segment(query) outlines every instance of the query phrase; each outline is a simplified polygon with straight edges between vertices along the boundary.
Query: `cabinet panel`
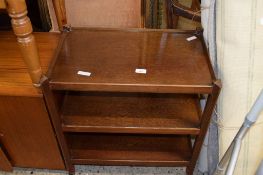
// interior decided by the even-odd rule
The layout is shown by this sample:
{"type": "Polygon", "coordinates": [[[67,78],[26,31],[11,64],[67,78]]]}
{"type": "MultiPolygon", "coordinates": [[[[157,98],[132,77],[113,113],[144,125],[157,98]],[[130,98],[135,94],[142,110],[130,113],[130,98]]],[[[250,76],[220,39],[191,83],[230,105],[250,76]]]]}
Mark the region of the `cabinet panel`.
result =
{"type": "Polygon", "coordinates": [[[0,147],[0,171],[12,171],[12,166],[7,157],[2,149],[1,144],[0,147]]]}
{"type": "Polygon", "coordinates": [[[2,141],[8,154],[10,157],[12,165],[19,167],[45,168],[50,169],[64,169],[64,165],[51,124],[49,118],[45,105],[44,101],[42,97],[20,97],[4,96],[0,96],[0,132],[3,133],[2,141]]]}

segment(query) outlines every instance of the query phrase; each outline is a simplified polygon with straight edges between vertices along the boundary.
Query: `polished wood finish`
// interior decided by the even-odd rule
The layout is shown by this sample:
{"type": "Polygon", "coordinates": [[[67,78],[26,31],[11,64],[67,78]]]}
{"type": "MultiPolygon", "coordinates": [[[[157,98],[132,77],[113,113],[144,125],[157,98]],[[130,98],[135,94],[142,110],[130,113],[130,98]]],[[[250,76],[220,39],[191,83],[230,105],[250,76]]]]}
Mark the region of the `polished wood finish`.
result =
{"type": "MultiPolygon", "coordinates": [[[[59,46],[47,78],[43,74],[40,66],[38,53],[30,21],[27,16],[25,0],[6,0],[9,14],[12,18],[13,29],[18,38],[18,42],[33,83],[38,87],[41,80],[45,103],[41,95],[36,97],[22,97],[0,96],[0,103],[0,131],[3,135],[2,142],[11,158],[11,164],[15,166],[60,169],[64,168],[48,118],[46,109],[43,105],[46,103],[64,159],[67,170],[74,172],[74,164],[92,164],[182,166],[187,166],[187,173],[191,175],[198,157],[221,86],[219,81],[215,78],[203,39],[200,31],[151,30],[129,29],[124,30],[94,29],[75,29],[71,32],[63,35],[62,42],[59,46]],[[208,94],[207,104],[202,115],[197,100],[191,96],[203,93],[208,94]],[[103,97],[91,96],[91,92],[81,93],[77,92],[80,96],[73,95],[67,90],[82,91],[104,91],[111,92],[110,97],[104,92],[103,97]],[[122,97],[116,96],[113,92],[157,93],[122,97]],[[147,68],[147,75],[135,74],[135,68],[147,68]],[[79,70],[93,73],[89,78],[77,75],[79,70]],[[190,135],[197,134],[193,149],[191,148],[190,135]],[[190,42],[186,41],[186,38],[194,35],[198,38],[190,42]],[[168,95],[174,100],[167,100],[167,93],[177,93],[177,95],[168,95]],[[96,110],[99,110],[99,121],[96,120],[96,110]],[[172,119],[166,120],[171,114],[175,115],[172,119]],[[152,120],[147,119],[147,115],[152,116],[152,120]],[[106,132],[114,132],[114,134],[106,134],[106,132]],[[108,122],[103,116],[109,117],[108,122]],[[110,127],[117,127],[113,131],[110,127]],[[38,145],[45,145],[44,149],[38,145]],[[117,117],[123,117],[123,121],[117,117]],[[110,104],[105,103],[110,100],[110,104]],[[100,134],[95,132],[105,132],[100,134]],[[158,116],[154,117],[157,112],[158,116]]],[[[61,17],[60,29],[66,23],[65,7],[56,11],[61,17]]],[[[59,5],[64,5],[64,0],[59,0],[59,5]]]]}
{"type": "Polygon", "coordinates": [[[49,120],[48,112],[47,112],[43,98],[35,97],[22,97],[4,96],[0,96],[0,132],[3,136],[1,138],[2,143],[7,152],[10,157],[10,160],[13,166],[20,167],[44,168],[49,169],[64,169],[64,165],[51,124],[49,120]]]}
{"type": "MultiPolygon", "coordinates": [[[[15,96],[38,96],[38,97],[42,96],[42,92],[33,86],[29,75],[27,71],[27,67],[23,60],[22,54],[19,51],[19,46],[17,45],[15,36],[10,32],[0,32],[0,95],[15,96]]],[[[56,49],[60,35],[55,33],[35,33],[36,40],[40,58],[41,65],[43,72],[46,72],[56,49]]]]}
{"type": "Polygon", "coordinates": [[[160,94],[149,94],[127,93],[86,93],[70,92],[65,98],[62,114],[63,122],[63,130],[69,132],[89,132],[136,133],[165,134],[198,134],[200,129],[199,126],[200,108],[197,96],[193,95],[160,94]]]}
{"type": "Polygon", "coordinates": [[[12,171],[12,169],[13,169],[11,164],[8,158],[4,152],[2,145],[0,145],[0,171],[12,171]]]}
{"type": "Polygon", "coordinates": [[[74,28],[70,33],[64,33],[47,76],[49,81],[44,87],[44,92],[51,112],[51,116],[58,135],[60,144],[64,151],[64,157],[68,164],[68,169],[73,171],[74,164],[132,165],[187,166],[187,174],[192,174],[203,143],[213,109],[214,109],[221,86],[214,73],[202,35],[202,31],[131,29],[74,28]],[[209,94],[205,109],[201,113],[198,95],[209,94]],[[135,68],[147,68],[147,74],[135,74],[135,68]],[[91,76],[85,76],[77,75],[78,71],[84,71],[91,72],[91,76]],[[191,148],[190,140],[191,136],[195,136],[194,149],[191,148]],[[196,36],[195,40],[187,41],[187,37],[196,36]],[[176,148],[186,148],[181,151],[176,148]],[[148,159],[151,154],[153,159],[148,159]]]}
{"type": "Polygon", "coordinates": [[[55,11],[56,16],[58,24],[60,31],[63,31],[63,27],[67,24],[66,11],[65,4],[65,0],[52,0],[55,11]]]}
{"type": "Polygon", "coordinates": [[[199,39],[188,42],[187,38],[195,35],[195,31],[190,32],[182,31],[169,31],[137,29],[131,30],[73,29],[73,31],[68,33],[54,67],[52,71],[50,84],[52,89],[63,90],[102,91],[150,92],[187,93],[211,93],[212,90],[213,76],[208,64],[206,48],[199,39]],[[147,68],[147,74],[135,74],[135,68],[147,68]],[[77,71],[87,71],[92,73],[90,77],[77,75],[77,71]]]}
{"type": "Polygon", "coordinates": [[[141,0],[141,28],[145,28],[146,24],[146,0],[141,0]]]}
{"type": "Polygon", "coordinates": [[[25,0],[6,0],[7,9],[10,17],[12,18],[12,24],[13,30],[15,34],[17,37],[18,44],[24,60],[27,66],[29,74],[33,83],[37,86],[38,85],[43,74],[42,71],[40,64],[38,51],[37,48],[35,39],[33,35],[32,34],[33,29],[29,18],[27,16],[27,9],[26,5],[25,0]]]}
{"type": "Polygon", "coordinates": [[[46,106],[49,112],[51,121],[52,121],[55,133],[56,133],[58,142],[61,149],[62,154],[64,159],[65,167],[68,171],[74,170],[74,167],[71,161],[70,155],[68,147],[66,143],[65,137],[62,130],[62,124],[61,126],[62,121],[59,114],[60,109],[59,105],[63,99],[63,95],[59,94],[60,95],[56,95],[53,91],[50,90],[49,85],[49,80],[45,80],[42,85],[41,87],[44,94],[45,102],[46,102],[46,106]]]}
{"type": "Polygon", "coordinates": [[[0,9],[5,9],[6,7],[5,0],[0,0],[0,9]]]}
{"type": "Polygon", "coordinates": [[[29,19],[27,15],[26,5],[24,0],[6,0],[7,9],[9,14],[12,19],[12,24],[14,32],[17,37],[18,45],[13,34],[6,32],[0,32],[0,91],[0,127],[1,139],[4,150],[10,160],[10,166],[52,169],[64,170],[65,168],[53,129],[49,119],[49,115],[45,105],[41,90],[33,87],[32,82],[38,87],[43,74],[42,67],[46,72],[49,63],[53,55],[59,36],[56,34],[37,34],[38,46],[32,33],[32,27],[29,19]],[[41,68],[40,65],[39,55],[41,59],[41,68]]]}
{"type": "Polygon", "coordinates": [[[188,165],[189,161],[191,157],[191,145],[189,137],[185,136],[167,136],[135,135],[115,134],[111,135],[107,134],[67,134],[67,138],[68,142],[71,152],[72,156],[72,160],[74,164],[85,164],[126,165],[161,166],[183,166],[188,165]]]}
{"type": "Polygon", "coordinates": [[[167,28],[173,29],[177,28],[178,21],[179,19],[179,15],[176,15],[174,11],[173,5],[171,0],[166,0],[166,5],[167,21],[167,28]]]}

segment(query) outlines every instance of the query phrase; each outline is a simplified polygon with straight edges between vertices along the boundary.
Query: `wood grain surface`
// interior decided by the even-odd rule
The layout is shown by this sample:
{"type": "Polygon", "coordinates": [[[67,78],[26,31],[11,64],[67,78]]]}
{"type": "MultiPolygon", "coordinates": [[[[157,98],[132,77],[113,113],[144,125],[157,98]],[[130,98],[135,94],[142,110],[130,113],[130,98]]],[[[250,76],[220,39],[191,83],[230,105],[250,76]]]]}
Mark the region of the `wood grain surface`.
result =
{"type": "MultiPolygon", "coordinates": [[[[42,92],[33,87],[30,77],[27,71],[27,68],[24,62],[17,43],[15,36],[10,32],[0,32],[0,95],[25,96],[42,96],[42,92]]],[[[39,53],[41,66],[44,72],[46,72],[51,59],[52,59],[55,50],[59,39],[59,34],[53,33],[34,33],[35,35],[39,53]]]]}
{"type": "Polygon", "coordinates": [[[56,63],[52,69],[52,73],[50,77],[50,82],[51,88],[63,90],[104,91],[149,92],[189,93],[211,93],[213,81],[213,72],[210,68],[210,64],[205,46],[200,38],[190,41],[185,40],[194,35],[195,31],[189,32],[185,31],[167,30],[152,30],[132,29],[128,30],[82,29],[74,29],[66,37],[62,48],[57,58],[56,63]],[[77,75],[78,71],[84,71],[91,72],[91,77],[77,75]],[[146,74],[138,74],[134,72],[138,68],[148,69],[146,74]]]}
{"type": "Polygon", "coordinates": [[[62,115],[63,121],[63,130],[73,132],[94,132],[137,133],[160,134],[198,134],[200,129],[199,126],[200,108],[197,96],[193,95],[161,94],[151,94],[129,93],[83,93],[73,92],[68,94],[65,98],[62,115]]]}
{"type": "Polygon", "coordinates": [[[4,96],[0,96],[0,133],[2,133],[1,141],[5,149],[10,157],[10,161],[13,166],[20,167],[42,168],[51,169],[64,169],[64,163],[57,142],[55,135],[52,128],[43,98],[35,97],[22,97],[4,96]]]}
{"type": "Polygon", "coordinates": [[[5,9],[6,8],[6,4],[5,4],[4,0],[0,0],[0,9],[5,9]]]}
{"type": "Polygon", "coordinates": [[[156,135],[136,135],[128,134],[130,135],[120,134],[68,134],[67,137],[68,143],[71,151],[72,157],[72,161],[74,164],[78,164],[121,165],[130,165],[153,166],[183,166],[188,165],[189,161],[191,157],[191,149],[190,138],[186,136],[174,136],[164,135],[160,136],[156,135]]]}

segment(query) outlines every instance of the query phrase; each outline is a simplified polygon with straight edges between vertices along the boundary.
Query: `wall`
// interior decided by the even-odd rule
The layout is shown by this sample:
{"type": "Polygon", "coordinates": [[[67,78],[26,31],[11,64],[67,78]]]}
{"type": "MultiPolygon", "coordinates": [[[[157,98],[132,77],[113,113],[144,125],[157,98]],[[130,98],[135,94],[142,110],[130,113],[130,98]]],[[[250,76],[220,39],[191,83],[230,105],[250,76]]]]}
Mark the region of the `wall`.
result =
{"type": "MultiPolygon", "coordinates": [[[[243,0],[239,1],[231,0],[222,0],[217,2],[217,50],[219,74],[223,82],[223,87],[219,103],[219,113],[221,118],[219,123],[220,135],[220,156],[224,153],[243,121],[247,112],[248,112],[261,89],[263,88],[263,61],[262,57],[263,53],[263,21],[263,1],[259,0],[247,1],[243,0]]],[[[260,118],[247,135],[243,143],[235,173],[238,175],[247,175],[254,174],[260,162],[263,158],[263,114],[261,114],[260,118]]]]}

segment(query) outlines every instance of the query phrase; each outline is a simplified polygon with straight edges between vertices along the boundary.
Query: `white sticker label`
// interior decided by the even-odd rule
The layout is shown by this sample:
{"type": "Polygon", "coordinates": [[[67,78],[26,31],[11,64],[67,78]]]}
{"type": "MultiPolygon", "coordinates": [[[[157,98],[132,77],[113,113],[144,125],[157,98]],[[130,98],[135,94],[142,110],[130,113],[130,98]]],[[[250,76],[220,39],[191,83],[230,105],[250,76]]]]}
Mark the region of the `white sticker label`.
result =
{"type": "Polygon", "coordinates": [[[263,16],[260,20],[260,24],[263,25],[263,16]]]}
{"type": "Polygon", "coordinates": [[[76,74],[86,76],[91,76],[91,73],[89,72],[82,71],[78,71],[78,73],[76,74]]]}
{"type": "Polygon", "coordinates": [[[145,69],[138,69],[138,67],[135,71],[135,73],[142,74],[146,74],[147,72],[147,70],[145,69]]]}
{"type": "Polygon", "coordinates": [[[196,36],[193,36],[189,37],[185,40],[190,41],[197,39],[197,37],[196,36]]]}

